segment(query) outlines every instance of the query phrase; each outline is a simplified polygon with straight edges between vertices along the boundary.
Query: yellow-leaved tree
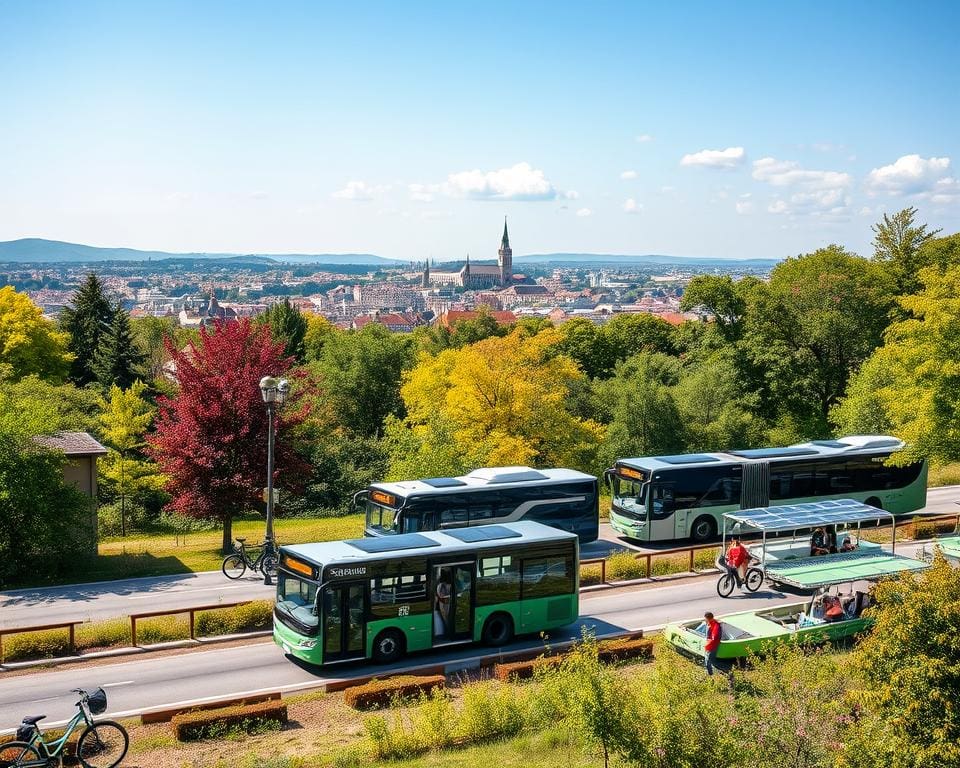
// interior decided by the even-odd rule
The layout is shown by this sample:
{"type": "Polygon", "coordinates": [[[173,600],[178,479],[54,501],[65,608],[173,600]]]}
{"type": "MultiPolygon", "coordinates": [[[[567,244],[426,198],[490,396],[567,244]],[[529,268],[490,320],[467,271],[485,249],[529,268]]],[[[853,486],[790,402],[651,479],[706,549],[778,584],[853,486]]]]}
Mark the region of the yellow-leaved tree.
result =
{"type": "Polygon", "coordinates": [[[386,435],[391,458],[390,475],[393,479],[459,473],[481,466],[509,465],[562,466],[593,470],[604,429],[600,424],[576,417],[565,408],[571,387],[584,377],[571,358],[556,353],[560,333],[549,327],[532,336],[519,329],[503,337],[492,337],[458,349],[447,349],[435,356],[424,355],[416,366],[406,374],[401,392],[407,414],[405,418],[388,420],[386,435]]]}
{"type": "Polygon", "coordinates": [[[55,383],[61,382],[67,374],[72,357],[67,350],[69,335],[58,330],[55,324],[43,317],[41,309],[25,294],[19,293],[11,286],[5,286],[0,289],[0,365],[5,371],[5,376],[16,382],[30,374],[55,383]]]}

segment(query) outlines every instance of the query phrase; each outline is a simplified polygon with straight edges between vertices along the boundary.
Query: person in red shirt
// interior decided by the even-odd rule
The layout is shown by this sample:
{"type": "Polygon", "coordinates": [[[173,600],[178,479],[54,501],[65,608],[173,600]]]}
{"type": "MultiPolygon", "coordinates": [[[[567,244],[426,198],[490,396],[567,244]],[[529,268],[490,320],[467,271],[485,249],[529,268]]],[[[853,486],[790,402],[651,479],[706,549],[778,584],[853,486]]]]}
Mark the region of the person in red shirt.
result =
{"type": "Polygon", "coordinates": [[[706,622],[706,642],[704,646],[705,654],[705,667],[708,675],[712,675],[721,639],[721,628],[720,624],[714,617],[713,612],[707,612],[703,615],[706,622]]]}
{"type": "Polygon", "coordinates": [[[743,545],[738,538],[733,538],[731,546],[726,555],[726,560],[729,565],[736,570],[738,586],[745,580],[750,556],[749,551],[743,545]]]}

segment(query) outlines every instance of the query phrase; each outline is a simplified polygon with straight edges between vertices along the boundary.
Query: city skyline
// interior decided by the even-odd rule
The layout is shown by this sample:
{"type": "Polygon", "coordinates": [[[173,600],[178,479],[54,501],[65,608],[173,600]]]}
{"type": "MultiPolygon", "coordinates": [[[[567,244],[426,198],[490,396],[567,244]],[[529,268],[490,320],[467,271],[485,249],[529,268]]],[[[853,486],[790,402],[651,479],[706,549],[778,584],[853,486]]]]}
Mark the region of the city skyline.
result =
{"type": "Polygon", "coordinates": [[[791,8],[742,3],[724,14],[703,3],[671,9],[605,4],[587,9],[535,4],[487,4],[481,8],[370,5],[349,9],[288,2],[277,12],[248,4],[0,3],[0,97],[15,119],[0,122],[0,240],[38,237],[101,246],[192,252],[367,253],[407,260],[496,257],[496,222],[509,215],[517,253],[590,252],[732,258],[780,258],[836,242],[867,254],[871,224],[887,212],[914,204],[929,224],[956,232],[960,208],[958,111],[950,34],[960,16],[954,4],[930,4],[906,19],[889,3],[791,8]]]}

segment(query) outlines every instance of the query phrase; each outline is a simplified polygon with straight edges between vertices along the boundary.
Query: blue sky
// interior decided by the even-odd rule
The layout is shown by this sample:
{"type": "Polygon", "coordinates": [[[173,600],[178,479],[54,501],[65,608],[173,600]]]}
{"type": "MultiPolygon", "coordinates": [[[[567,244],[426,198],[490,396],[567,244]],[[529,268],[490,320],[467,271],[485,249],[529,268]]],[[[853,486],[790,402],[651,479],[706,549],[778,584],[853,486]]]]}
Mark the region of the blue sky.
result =
{"type": "Polygon", "coordinates": [[[429,3],[57,2],[0,0],[0,238],[45,237],[99,245],[200,251],[363,252],[410,258],[495,257],[503,216],[508,214],[515,254],[558,251],[780,258],[836,242],[868,254],[872,223],[884,212],[915,204],[924,220],[949,232],[960,230],[960,73],[952,38],[960,23],[960,3],[685,3],[429,3]]]}

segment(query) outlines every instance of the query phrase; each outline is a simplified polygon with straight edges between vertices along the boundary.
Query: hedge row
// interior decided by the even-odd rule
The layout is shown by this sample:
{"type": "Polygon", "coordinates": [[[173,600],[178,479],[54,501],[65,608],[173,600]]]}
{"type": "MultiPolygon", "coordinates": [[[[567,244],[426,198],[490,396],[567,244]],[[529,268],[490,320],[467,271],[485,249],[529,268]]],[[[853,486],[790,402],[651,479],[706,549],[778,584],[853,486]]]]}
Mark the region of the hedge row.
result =
{"type": "MultiPolygon", "coordinates": [[[[599,660],[608,663],[637,658],[652,659],[654,643],[651,639],[638,637],[636,638],[617,638],[599,641],[597,647],[599,660]]],[[[563,662],[564,655],[541,656],[531,660],[496,664],[494,668],[494,677],[503,682],[510,682],[530,678],[539,672],[559,666],[563,662]]]]}
{"type": "Polygon", "coordinates": [[[248,733],[264,730],[272,727],[281,728],[288,720],[287,705],[278,699],[254,704],[242,705],[213,710],[195,711],[176,715],[170,720],[175,738],[181,741],[188,741],[221,737],[231,731],[240,731],[248,733]]]}
{"type": "MultiPolygon", "coordinates": [[[[260,600],[237,606],[200,612],[195,617],[195,632],[198,637],[206,637],[269,629],[272,625],[273,602],[267,600],[260,600]]],[[[60,657],[70,655],[68,630],[64,628],[8,636],[4,638],[0,663],[60,657]]],[[[75,652],[130,646],[131,642],[130,621],[127,617],[76,625],[75,652]]],[[[190,636],[187,614],[172,614],[168,616],[137,621],[138,643],[142,645],[186,639],[190,636]]]]}
{"type": "Polygon", "coordinates": [[[422,676],[410,675],[404,675],[383,679],[376,679],[364,684],[347,688],[344,692],[344,702],[353,709],[364,710],[379,708],[391,705],[395,700],[430,695],[433,690],[444,688],[446,680],[443,675],[422,676]]]}

